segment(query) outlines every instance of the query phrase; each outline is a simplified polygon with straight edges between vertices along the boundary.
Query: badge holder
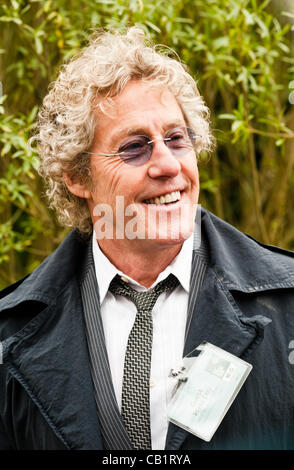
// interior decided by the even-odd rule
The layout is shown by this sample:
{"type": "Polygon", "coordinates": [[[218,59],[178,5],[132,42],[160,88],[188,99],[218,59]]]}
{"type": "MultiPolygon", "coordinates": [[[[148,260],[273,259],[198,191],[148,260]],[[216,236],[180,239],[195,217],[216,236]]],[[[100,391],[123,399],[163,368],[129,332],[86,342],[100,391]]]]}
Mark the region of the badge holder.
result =
{"type": "Polygon", "coordinates": [[[252,365],[218,347],[204,341],[183,359],[183,364],[177,371],[171,370],[170,376],[175,377],[176,383],[168,408],[168,419],[175,424],[202,439],[208,442],[210,441],[237,395],[252,369],[252,365]]]}

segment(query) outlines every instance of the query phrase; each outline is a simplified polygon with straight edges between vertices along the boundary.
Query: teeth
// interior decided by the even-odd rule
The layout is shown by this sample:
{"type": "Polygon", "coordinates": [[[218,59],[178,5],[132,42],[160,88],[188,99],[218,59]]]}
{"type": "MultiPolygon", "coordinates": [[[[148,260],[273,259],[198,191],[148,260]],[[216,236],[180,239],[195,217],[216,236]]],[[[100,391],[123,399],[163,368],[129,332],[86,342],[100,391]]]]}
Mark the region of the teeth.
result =
{"type": "Polygon", "coordinates": [[[175,191],[173,192],[172,192],[163,196],[152,198],[145,200],[145,203],[150,204],[155,204],[157,205],[169,203],[177,201],[180,199],[180,191],[175,191]]]}

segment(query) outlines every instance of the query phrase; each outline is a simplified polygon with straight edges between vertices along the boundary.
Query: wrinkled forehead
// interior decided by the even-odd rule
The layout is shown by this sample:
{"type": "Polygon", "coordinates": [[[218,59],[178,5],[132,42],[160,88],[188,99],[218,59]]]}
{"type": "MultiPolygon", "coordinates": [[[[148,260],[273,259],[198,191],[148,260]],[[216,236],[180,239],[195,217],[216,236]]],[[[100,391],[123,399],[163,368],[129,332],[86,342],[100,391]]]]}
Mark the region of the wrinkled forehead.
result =
{"type": "Polygon", "coordinates": [[[135,104],[133,99],[135,93],[137,101],[137,104],[144,102],[148,105],[150,95],[156,94],[158,105],[168,106],[172,98],[179,104],[177,98],[169,88],[165,85],[163,85],[155,81],[149,81],[140,79],[142,80],[131,80],[126,84],[122,90],[115,94],[112,94],[111,91],[98,96],[94,101],[93,106],[95,114],[101,113],[113,119],[119,118],[123,114],[130,112],[133,108],[135,104]]]}

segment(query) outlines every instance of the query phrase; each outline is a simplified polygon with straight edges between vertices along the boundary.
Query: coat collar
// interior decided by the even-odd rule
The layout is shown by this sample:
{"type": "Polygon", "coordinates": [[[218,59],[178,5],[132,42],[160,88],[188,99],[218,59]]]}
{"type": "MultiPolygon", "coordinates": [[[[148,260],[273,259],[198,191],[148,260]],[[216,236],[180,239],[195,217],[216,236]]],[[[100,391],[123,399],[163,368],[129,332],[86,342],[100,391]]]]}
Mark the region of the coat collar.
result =
{"type": "Polygon", "coordinates": [[[264,245],[258,242],[251,237],[243,233],[206,210],[202,209],[202,234],[206,239],[210,261],[210,265],[219,280],[230,290],[235,290],[249,293],[268,290],[278,288],[285,288],[294,287],[294,252],[284,250],[274,246],[264,245]]]}
{"type": "Polygon", "coordinates": [[[35,300],[51,305],[70,280],[76,278],[80,267],[86,252],[88,239],[81,237],[77,231],[73,230],[67,236],[55,251],[42,262],[30,275],[25,277],[24,279],[5,289],[0,294],[0,311],[8,308],[12,308],[16,305],[27,300],[35,300]]]}

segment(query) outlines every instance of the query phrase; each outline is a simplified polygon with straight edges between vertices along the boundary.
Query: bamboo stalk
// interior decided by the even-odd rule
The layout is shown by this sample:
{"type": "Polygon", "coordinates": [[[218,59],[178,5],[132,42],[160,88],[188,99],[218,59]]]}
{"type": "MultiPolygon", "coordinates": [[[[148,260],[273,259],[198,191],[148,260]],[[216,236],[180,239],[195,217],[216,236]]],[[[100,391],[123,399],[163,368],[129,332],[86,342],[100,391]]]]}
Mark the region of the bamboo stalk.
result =
{"type": "Polygon", "coordinates": [[[215,203],[216,209],[216,215],[221,218],[224,218],[223,201],[223,200],[219,184],[220,184],[221,178],[220,180],[219,165],[219,161],[218,154],[219,153],[215,152],[212,158],[212,166],[213,178],[218,184],[217,189],[214,194],[215,203]]]}
{"type": "MultiPolygon", "coordinates": [[[[254,204],[256,219],[261,238],[264,243],[268,243],[270,242],[262,212],[262,206],[260,186],[259,181],[259,177],[256,162],[256,158],[254,141],[252,133],[249,133],[248,139],[249,149],[249,159],[251,170],[253,183],[254,199],[254,204]]],[[[248,108],[248,104],[246,96],[244,92],[244,105],[248,127],[249,127],[248,108]]]]}
{"type": "Polygon", "coordinates": [[[261,131],[257,129],[255,129],[249,126],[248,130],[249,130],[250,133],[255,134],[256,134],[268,137],[277,138],[290,139],[294,139],[294,132],[284,133],[276,133],[261,131]]]}

